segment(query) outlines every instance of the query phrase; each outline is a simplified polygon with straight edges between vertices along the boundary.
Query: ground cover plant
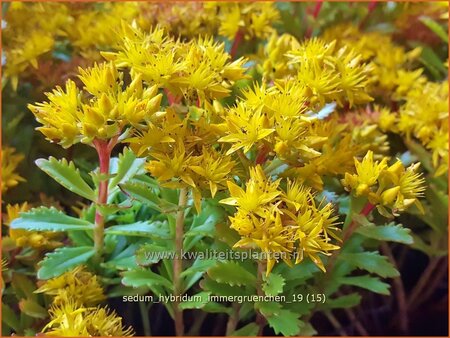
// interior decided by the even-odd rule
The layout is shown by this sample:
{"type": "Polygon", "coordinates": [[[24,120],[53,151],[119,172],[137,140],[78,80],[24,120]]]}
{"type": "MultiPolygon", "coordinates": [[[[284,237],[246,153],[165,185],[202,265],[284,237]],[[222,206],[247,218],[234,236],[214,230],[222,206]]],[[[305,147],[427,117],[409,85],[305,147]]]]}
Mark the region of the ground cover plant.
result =
{"type": "Polygon", "coordinates": [[[2,234],[2,335],[96,336],[211,335],[243,336],[356,335],[447,335],[448,316],[448,3],[314,2],[196,2],[178,3],[132,2],[72,3],[66,2],[6,3],[2,4],[2,150],[1,154],[2,234]]]}

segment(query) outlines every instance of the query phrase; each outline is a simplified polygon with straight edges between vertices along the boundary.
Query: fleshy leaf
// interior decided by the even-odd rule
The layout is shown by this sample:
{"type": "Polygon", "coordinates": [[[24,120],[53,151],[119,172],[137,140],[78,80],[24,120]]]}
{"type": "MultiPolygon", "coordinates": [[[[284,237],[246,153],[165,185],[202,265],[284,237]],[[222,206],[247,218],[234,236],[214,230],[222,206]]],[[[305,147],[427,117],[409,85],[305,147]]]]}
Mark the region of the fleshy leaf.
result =
{"type": "Polygon", "coordinates": [[[69,190],[83,197],[92,201],[96,201],[96,196],[95,192],[83,179],[79,171],[75,166],[73,162],[68,162],[65,158],[59,160],[51,156],[48,160],[44,159],[39,159],[35,161],[36,165],[42,170],[54,179],[60,184],[69,190]]]}
{"type": "Polygon", "coordinates": [[[53,207],[49,208],[45,207],[38,207],[40,208],[35,208],[27,212],[20,213],[20,217],[12,221],[10,227],[13,229],[23,229],[33,231],[74,231],[93,230],[94,225],[88,221],[72,217],[67,215],[53,207]]]}
{"type": "Polygon", "coordinates": [[[40,262],[40,267],[37,273],[37,277],[40,279],[49,279],[60,275],[75,267],[84,263],[90,258],[94,255],[94,247],[76,247],[72,248],[68,247],[64,247],[62,248],[57,248],[54,252],[46,254],[46,258],[40,262]]]}

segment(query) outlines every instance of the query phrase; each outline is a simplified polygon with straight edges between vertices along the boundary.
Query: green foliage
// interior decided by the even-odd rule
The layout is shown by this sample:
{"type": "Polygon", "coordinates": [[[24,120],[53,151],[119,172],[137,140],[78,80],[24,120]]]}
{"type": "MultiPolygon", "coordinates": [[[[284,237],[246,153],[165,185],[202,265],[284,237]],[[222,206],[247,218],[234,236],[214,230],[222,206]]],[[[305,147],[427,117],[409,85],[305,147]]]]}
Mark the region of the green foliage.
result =
{"type": "Polygon", "coordinates": [[[137,158],[135,154],[128,148],[125,148],[123,152],[118,157],[117,161],[111,161],[111,168],[112,177],[109,183],[109,188],[110,190],[115,188],[119,185],[123,183],[127,182],[136,175],[140,173],[144,173],[143,168],[146,160],[143,158],[137,158]]]}
{"type": "Polygon", "coordinates": [[[230,261],[225,262],[220,262],[215,266],[208,270],[208,276],[213,280],[220,283],[224,283],[233,286],[241,286],[249,284],[254,284],[256,281],[256,277],[236,262],[230,261]]]}
{"type": "Polygon", "coordinates": [[[373,273],[385,278],[388,277],[395,277],[399,276],[399,272],[395,269],[385,256],[381,256],[378,252],[363,252],[361,253],[342,253],[339,257],[339,259],[344,261],[353,266],[357,268],[365,270],[371,273],[373,273]]]}
{"type": "Polygon", "coordinates": [[[49,208],[43,207],[39,207],[27,212],[21,213],[20,218],[15,219],[11,224],[11,229],[22,229],[34,231],[84,231],[93,230],[94,225],[91,223],[82,219],[77,218],[66,215],[62,212],[53,207],[49,208]]]}
{"type": "Polygon", "coordinates": [[[44,280],[56,277],[73,268],[77,266],[85,263],[94,255],[94,251],[93,247],[65,247],[63,248],[58,248],[53,252],[47,254],[45,259],[40,263],[40,267],[37,273],[37,277],[44,280]]]}
{"type": "Polygon", "coordinates": [[[157,221],[153,222],[148,221],[146,222],[141,221],[130,224],[116,225],[108,227],[105,231],[106,234],[111,234],[129,236],[140,236],[154,238],[167,239],[171,239],[168,227],[166,222],[161,222],[157,221]]]}
{"type": "Polygon", "coordinates": [[[42,170],[50,176],[56,181],[67,189],[83,197],[92,201],[96,201],[96,195],[94,191],[83,179],[79,170],[75,166],[73,162],[69,162],[65,159],[58,160],[51,156],[48,160],[42,159],[36,160],[36,165],[42,170]]]}
{"type": "Polygon", "coordinates": [[[127,271],[123,273],[122,283],[126,286],[131,286],[135,288],[143,287],[147,287],[157,294],[162,294],[160,287],[162,287],[173,291],[173,287],[169,280],[149,270],[144,270],[140,269],[142,270],[127,271]]]}
{"type": "Polygon", "coordinates": [[[366,289],[371,291],[377,293],[384,295],[389,295],[389,289],[390,285],[386,283],[380,281],[378,278],[365,275],[365,276],[342,277],[339,281],[342,284],[347,285],[351,285],[366,289]]]}
{"type": "Polygon", "coordinates": [[[381,241],[386,241],[397,242],[407,244],[413,244],[413,239],[411,236],[411,231],[405,228],[400,225],[393,223],[386,225],[380,225],[370,224],[364,225],[360,227],[356,230],[357,233],[369,238],[375,239],[381,241]]]}

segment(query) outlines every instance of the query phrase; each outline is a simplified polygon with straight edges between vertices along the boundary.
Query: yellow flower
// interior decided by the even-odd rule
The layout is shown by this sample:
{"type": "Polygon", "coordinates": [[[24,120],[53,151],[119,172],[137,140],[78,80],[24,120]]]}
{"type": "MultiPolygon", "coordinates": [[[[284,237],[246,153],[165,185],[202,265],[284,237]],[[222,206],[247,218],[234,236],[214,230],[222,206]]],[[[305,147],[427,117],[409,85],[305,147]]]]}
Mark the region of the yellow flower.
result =
{"type": "Polygon", "coordinates": [[[63,303],[52,305],[49,310],[50,318],[50,322],[43,328],[42,332],[50,336],[65,336],[69,337],[86,336],[84,337],[91,336],[87,328],[85,315],[88,310],[84,307],[81,307],[74,301],[70,299],[63,303]]]}
{"type": "Polygon", "coordinates": [[[191,154],[187,154],[183,143],[179,141],[171,153],[160,153],[153,152],[151,157],[155,158],[147,163],[146,168],[150,173],[160,181],[162,186],[174,188],[177,188],[189,186],[195,188],[196,185],[192,177],[193,171],[189,168],[193,164],[193,160],[191,154]]]}
{"type": "MultiPolygon", "coordinates": [[[[219,152],[213,150],[209,150],[204,146],[201,153],[201,156],[196,157],[193,161],[196,165],[191,165],[190,169],[203,178],[203,182],[200,181],[198,185],[205,185],[209,186],[209,189],[213,198],[218,190],[222,190],[226,187],[225,183],[230,176],[231,172],[235,165],[235,162],[230,157],[221,155],[219,152]]],[[[200,180],[195,179],[196,181],[200,180]]]]}
{"type": "Polygon", "coordinates": [[[205,8],[216,15],[220,23],[219,34],[226,37],[232,42],[239,31],[245,40],[249,40],[253,38],[263,39],[271,35],[274,30],[272,26],[279,18],[279,13],[273,3],[269,2],[230,3],[218,2],[206,2],[204,5],[205,8]]]}
{"type": "MultiPolygon", "coordinates": [[[[253,215],[249,216],[253,224],[254,229],[250,236],[242,238],[233,247],[243,247],[250,248],[254,246],[258,246],[266,256],[267,265],[266,268],[266,276],[270,273],[275,263],[278,259],[277,256],[288,262],[293,246],[292,228],[286,227],[283,226],[280,214],[276,212],[274,213],[269,212],[264,218],[258,218],[253,215]]],[[[232,228],[237,228],[241,222],[238,218],[233,218],[232,228]]]]}
{"type": "Polygon", "coordinates": [[[357,26],[346,24],[339,24],[325,30],[322,38],[327,41],[335,41],[339,47],[351,48],[361,55],[363,61],[370,62],[371,77],[366,84],[369,94],[385,96],[388,92],[395,99],[401,99],[404,94],[415,85],[416,81],[422,82],[421,69],[413,71],[409,69],[412,61],[416,60],[420,55],[421,49],[417,48],[408,52],[402,47],[394,44],[390,35],[374,31],[372,32],[361,32],[357,26]],[[379,46],[383,46],[382,50],[379,46]]]}
{"type": "Polygon", "coordinates": [[[381,172],[387,168],[387,159],[383,158],[380,162],[376,161],[374,162],[373,156],[373,152],[369,150],[361,162],[356,159],[354,160],[355,164],[356,174],[352,174],[346,173],[345,178],[342,180],[343,186],[354,191],[356,196],[368,195],[372,186],[376,184],[381,172]]]}
{"type": "Polygon", "coordinates": [[[215,16],[216,13],[213,8],[204,8],[208,3],[195,2],[173,3],[162,3],[143,2],[139,3],[140,11],[140,15],[138,21],[139,25],[145,30],[149,30],[151,26],[159,25],[169,32],[173,37],[191,38],[198,36],[211,35],[216,32],[219,24],[215,16]]]}
{"type": "Polygon", "coordinates": [[[218,140],[220,142],[233,143],[231,147],[227,152],[227,155],[232,153],[242,148],[244,153],[246,153],[258,142],[274,132],[274,129],[265,128],[266,117],[262,114],[261,108],[257,109],[250,109],[244,104],[240,103],[236,107],[229,110],[226,122],[229,129],[229,135],[223,137],[218,140]]]}
{"type": "Polygon", "coordinates": [[[1,166],[1,192],[4,193],[9,189],[19,184],[19,182],[23,182],[26,180],[15,172],[19,164],[24,158],[23,154],[16,153],[15,148],[9,147],[3,147],[0,154],[1,166]]]}
{"type": "Polygon", "coordinates": [[[53,304],[57,304],[64,303],[67,298],[73,299],[77,304],[87,306],[94,306],[105,300],[105,295],[103,294],[103,290],[96,276],[91,273],[81,266],[79,266],[72,270],[67,272],[60,276],[46,281],[39,289],[34,292],[39,293],[44,293],[48,295],[54,296],[53,300],[53,304]]]}
{"type": "Polygon", "coordinates": [[[371,71],[371,66],[364,63],[361,55],[354,51],[345,47],[338,49],[336,47],[335,40],[329,43],[323,40],[317,38],[313,38],[300,45],[297,49],[290,51],[287,55],[291,58],[291,62],[297,69],[297,78],[300,84],[308,88],[309,92],[308,94],[311,105],[320,104],[322,107],[325,103],[335,101],[341,106],[348,101],[350,108],[355,104],[366,103],[373,100],[367,92],[368,76],[371,71]]]}
{"type": "Polygon", "coordinates": [[[427,82],[423,84],[419,84],[412,90],[408,93],[405,104],[400,107],[397,128],[399,133],[406,136],[408,140],[412,135],[419,140],[426,148],[432,151],[432,159],[433,165],[436,169],[435,176],[439,176],[448,171],[448,81],[437,83],[427,82]]]}
{"type": "Polygon", "coordinates": [[[50,322],[43,328],[42,333],[49,336],[70,337],[82,336],[86,337],[99,336],[113,336],[117,337],[124,336],[133,336],[133,331],[131,327],[125,328],[122,323],[122,319],[115,312],[111,312],[106,308],[98,307],[94,308],[81,306],[71,299],[68,299],[62,303],[52,305],[49,311],[50,317],[50,322]]]}
{"type": "Polygon", "coordinates": [[[236,213],[230,217],[231,228],[237,231],[242,238],[234,245],[235,247],[252,248],[257,247],[265,254],[264,258],[267,262],[266,274],[269,274],[276,262],[281,259],[290,264],[295,252],[295,264],[299,263],[303,260],[305,253],[320,269],[325,270],[319,254],[328,254],[332,250],[336,250],[338,246],[331,244],[331,237],[339,240],[338,231],[336,224],[337,217],[332,215],[333,209],[331,204],[317,205],[311,189],[302,185],[299,181],[288,181],[286,191],[281,189],[280,180],[273,182],[266,177],[261,167],[259,166],[250,169],[250,178],[246,183],[246,190],[241,188],[232,182],[228,182],[228,186],[231,197],[220,201],[222,203],[238,207],[236,213]]]}
{"type": "Polygon", "coordinates": [[[277,190],[279,181],[271,182],[267,180],[261,166],[257,166],[250,169],[250,178],[246,185],[246,189],[244,190],[233,182],[229,181],[227,183],[231,197],[221,200],[220,203],[236,206],[247,213],[252,212],[261,216],[265,214],[267,205],[272,202],[281,192],[277,190]]]}
{"type": "Polygon", "coordinates": [[[71,79],[67,81],[65,90],[58,87],[51,93],[46,93],[49,101],[28,106],[43,126],[38,128],[46,137],[49,141],[58,143],[66,148],[76,143],[81,142],[90,144],[95,139],[107,140],[120,135],[121,131],[128,125],[135,125],[145,121],[151,121],[159,107],[162,95],[157,93],[157,87],[143,89],[141,77],[137,77],[130,85],[123,89],[123,74],[117,71],[116,67],[111,63],[104,63],[85,70],[80,69],[80,77],[86,92],[79,90],[71,79]],[[88,93],[92,98],[85,99],[88,93]]]}
{"type": "Polygon", "coordinates": [[[423,214],[424,210],[418,198],[423,197],[425,189],[424,185],[425,181],[421,173],[417,173],[420,163],[413,164],[407,168],[404,167],[399,160],[396,163],[389,167],[383,175],[380,186],[394,186],[394,187],[384,191],[381,196],[382,204],[391,208],[394,214],[405,211],[409,207],[414,203],[423,214]]]}
{"type": "Polygon", "coordinates": [[[272,80],[284,78],[295,73],[295,69],[289,64],[289,60],[286,55],[289,51],[298,49],[300,48],[300,44],[294,36],[285,33],[279,36],[274,32],[264,47],[259,53],[257,58],[262,60],[262,69],[264,77],[272,80]]]}
{"type": "Polygon", "coordinates": [[[135,26],[129,26],[123,23],[121,36],[122,41],[117,52],[110,52],[102,53],[104,57],[115,62],[118,67],[130,67],[132,76],[140,74],[145,81],[160,88],[165,88],[175,95],[182,95],[188,104],[197,104],[199,100],[212,100],[227,97],[230,93],[230,87],[236,81],[245,77],[243,66],[245,62],[243,58],[230,62],[230,56],[225,52],[224,43],[217,43],[211,37],[199,38],[186,42],[177,41],[166,35],[165,31],[158,26],[147,34],[135,26]]]}
{"type": "Polygon", "coordinates": [[[417,171],[419,164],[413,164],[407,168],[404,167],[400,160],[398,160],[390,166],[387,165],[387,159],[385,158],[380,162],[373,160],[373,154],[370,150],[360,163],[355,157],[356,174],[352,174],[346,173],[342,183],[346,189],[351,190],[355,196],[366,196],[371,204],[375,205],[380,213],[384,216],[389,217],[391,216],[386,208],[392,209],[392,215],[398,215],[398,212],[403,212],[412,205],[415,204],[421,212],[425,212],[418,198],[422,196],[425,189],[424,184],[425,181],[417,171]]]}

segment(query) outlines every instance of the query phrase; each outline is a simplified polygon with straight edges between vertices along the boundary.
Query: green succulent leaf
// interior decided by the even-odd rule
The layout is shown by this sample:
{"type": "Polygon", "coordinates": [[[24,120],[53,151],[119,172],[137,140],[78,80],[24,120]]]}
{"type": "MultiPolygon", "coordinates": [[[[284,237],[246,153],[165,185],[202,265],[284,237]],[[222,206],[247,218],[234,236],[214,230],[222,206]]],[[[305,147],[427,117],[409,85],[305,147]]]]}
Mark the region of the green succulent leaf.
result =
{"type": "Polygon", "coordinates": [[[379,255],[379,252],[362,252],[360,253],[341,253],[338,259],[345,261],[351,265],[357,268],[365,270],[371,273],[374,273],[380,276],[385,278],[390,277],[395,277],[399,276],[399,272],[389,261],[387,257],[379,255]]]}
{"type": "Polygon", "coordinates": [[[390,293],[389,291],[390,285],[386,283],[382,282],[376,277],[365,275],[363,276],[342,277],[338,280],[342,284],[355,286],[369,290],[373,292],[385,295],[389,295],[390,293]]]}
{"type": "Polygon", "coordinates": [[[136,263],[142,266],[147,266],[158,263],[162,259],[164,258],[164,254],[170,250],[166,247],[152,243],[148,243],[140,247],[136,252],[136,263]]]}
{"type": "Polygon", "coordinates": [[[45,308],[40,305],[35,301],[30,299],[22,299],[19,303],[19,307],[21,311],[31,317],[36,318],[43,319],[47,317],[48,316],[48,312],[45,308]]]}
{"type": "Polygon", "coordinates": [[[250,323],[237,330],[232,333],[231,336],[245,337],[250,336],[257,336],[259,328],[257,324],[253,323],[250,323]]]}
{"type": "Polygon", "coordinates": [[[150,270],[135,270],[133,271],[127,271],[123,273],[122,283],[126,286],[137,288],[142,287],[147,287],[153,290],[154,287],[164,287],[169,290],[172,290],[173,287],[169,280],[155,273],[150,270]]]}
{"type": "Polygon", "coordinates": [[[127,195],[131,198],[137,200],[146,205],[153,210],[161,212],[160,201],[158,195],[154,192],[150,186],[144,183],[138,182],[128,182],[126,183],[119,184],[120,189],[127,195]]]}
{"type": "Polygon", "coordinates": [[[27,212],[20,213],[20,217],[12,221],[10,227],[13,229],[23,229],[33,231],[80,231],[93,230],[94,225],[88,221],[73,217],[67,215],[53,207],[48,208],[46,207],[38,207],[40,208],[35,208],[27,212]]]}
{"type": "Polygon", "coordinates": [[[145,158],[137,158],[130,148],[125,148],[122,154],[118,156],[116,168],[111,168],[111,171],[114,176],[112,178],[109,183],[109,190],[113,189],[119,184],[127,182],[137,174],[143,169],[145,162],[145,158]]]}
{"type": "Polygon", "coordinates": [[[448,43],[448,37],[447,33],[443,27],[441,25],[431,18],[426,16],[422,16],[418,19],[423,23],[432,31],[441,38],[444,42],[448,43]]]}
{"type": "Polygon", "coordinates": [[[44,159],[39,159],[35,161],[36,165],[42,170],[56,181],[67,189],[83,197],[92,201],[96,201],[96,196],[95,192],[84,180],[81,175],[79,170],[75,166],[73,162],[68,162],[65,158],[59,160],[51,156],[48,160],[44,159]]]}
{"type": "Polygon", "coordinates": [[[275,296],[283,292],[283,287],[285,284],[285,279],[280,275],[275,273],[271,273],[265,280],[262,287],[266,295],[275,296]]]}
{"type": "Polygon", "coordinates": [[[235,286],[252,285],[256,283],[256,277],[236,262],[230,261],[225,262],[220,262],[215,266],[208,270],[208,276],[215,281],[221,283],[227,284],[231,286],[235,286]]]}
{"type": "Polygon", "coordinates": [[[369,223],[359,223],[363,225],[356,229],[356,232],[368,238],[375,239],[381,241],[386,241],[397,242],[405,244],[412,244],[413,240],[410,229],[404,228],[401,224],[390,223],[386,225],[376,225],[372,223],[368,222],[369,223]]]}
{"type": "Polygon", "coordinates": [[[269,324],[274,330],[276,334],[282,334],[285,336],[291,336],[298,335],[301,329],[304,325],[304,323],[298,319],[298,315],[290,310],[283,309],[279,303],[273,302],[259,302],[255,303],[255,307],[260,311],[267,320],[269,324]]]}
{"type": "Polygon", "coordinates": [[[59,276],[64,273],[77,266],[87,262],[94,254],[94,247],[64,247],[62,248],[57,248],[54,252],[46,254],[46,258],[40,262],[40,267],[37,273],[37,277],[44,280],[59,276]]]}
{"type": "Polygon", "coordinates": [[[105,230],[105,234],[111,234],[127,236],[140,236],[152,238],[165,239],[171,239],[170,233],[166,222],[154,221],[155,222],[147,221],[139,221],[141,222],[130,223],[132,224],[117,225],[109,227],[105,230]]]}
{"type": "Polygon", "coordinates": [[[328,298],[325,304],[324,303],[321,307],[328,309],[347,308],[351,308],[358,305],[360,303],[361,299],[362,298],[360,294],[356,293],[352,293],[347,295],[341,296],[337,298],[328,298]]]}
{"type": "Polygon", "coordinates": [[[20,332],[21,330],[21,324],[19,319],[17,315],[10,307],[10,306],[2,302],[2,323],[5,324],[11,328],[16,332],[20,332]]]}
{"type": "Polygon", "coordinates": [[[204,308],[206,304],[208,304],[209,300],[210,292],[201,292],[189,297],[191,298],[187,301],[181,302],[179,306],[180,306],[181,309],[200,309],[204,308]]]}
{"type": "Polygon", "coordinates": [[[244,289],[244,288],[236,286],[232,286],[218,282],[215,281],[207,277],[200,282],[201,288],[207,291],[211,291],[211,293],[215,295],[228,297],[229,296],[236,296],[249,295],[251,294],[244,289]]]}

